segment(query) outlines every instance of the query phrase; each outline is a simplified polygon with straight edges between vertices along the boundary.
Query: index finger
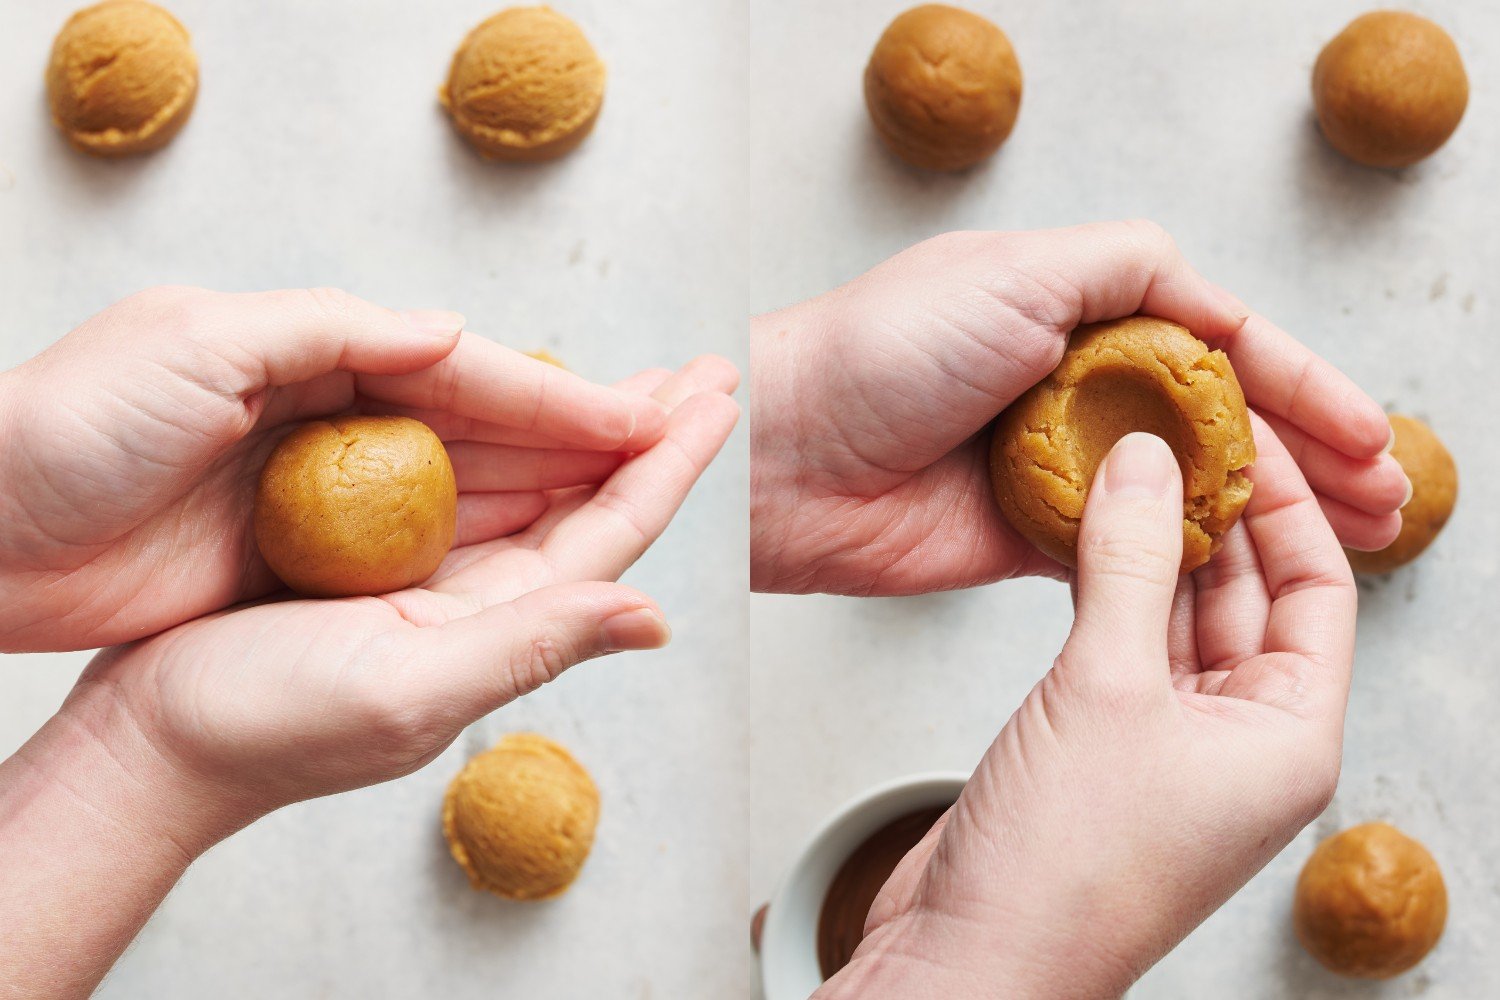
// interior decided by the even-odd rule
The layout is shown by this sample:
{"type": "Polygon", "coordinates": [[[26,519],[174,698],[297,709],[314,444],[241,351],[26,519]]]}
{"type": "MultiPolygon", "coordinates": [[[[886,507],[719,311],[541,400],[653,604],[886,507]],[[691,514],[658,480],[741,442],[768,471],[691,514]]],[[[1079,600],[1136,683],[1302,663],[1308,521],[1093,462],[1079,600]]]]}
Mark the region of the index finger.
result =
{"type": "Polygon", "coordinates": [[[1258,457],[1249,474],[1255,486],[1243,519],[1257,550],[1271,602],[1265,637],[1265,653],[1298,656],[1298,689],[1318,700],[1331,695],[1341,702],[1347,693],[1352,665],[1357,597],[1350,566],[1316,499],[1291,456],[1263,420],[1253,417],[1258,457]]]}
{"type": "Polygon", "coordinates": [[[545,437],[563,447],[597,450],[640,451],[659,441],[665,429],[667,409],[658,402],[640,394],[602,386],[466,331],[451,354],[430,368],[404,375],[360,375],[356,386],[362,395],[386,404],[440,411],[545,437]]]}

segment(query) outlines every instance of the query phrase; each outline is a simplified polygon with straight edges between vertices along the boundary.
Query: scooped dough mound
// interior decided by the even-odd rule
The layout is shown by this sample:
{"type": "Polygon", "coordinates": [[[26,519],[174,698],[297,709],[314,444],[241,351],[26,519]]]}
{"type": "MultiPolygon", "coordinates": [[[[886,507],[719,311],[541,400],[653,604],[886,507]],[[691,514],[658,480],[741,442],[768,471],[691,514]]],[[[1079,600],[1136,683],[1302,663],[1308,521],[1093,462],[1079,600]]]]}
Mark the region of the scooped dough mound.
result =
{"type": "Polygon", "coordinates": [[[74,13],[55,38],[45,79],[53,121],[73,146],[83,152],[102,157],[121,156],[158,149],[176,135],[190,115],[198,89],[198,65],[187,30],[167,11],[144,0],[108,0],[74,13]]]}
{"type": "Polygon", "coordinates": [[[1393,414],[1389,419],[1396,436],[1392,454],[1405,471],[1413,486],[1412,498],[1401,511],[1402,525],[1400,533],[1392,544],[1376,552],[1346,551],[1352,568],[1357,572],[1368,574],[1388,573],[1414,560],[1431,545],[1446,524],[1456,504],[1458,482],[1456,464],[1443,443],[1427,425],[1412,417],[1393,414]]]}
{"type": "Polygon", "coordinates": [[[1333,146],[1351,159],[1370,166],[1394,168],[1413,164],[1438,150],[1457,128],[1466,109],[1469,82],[1455,42],[1441,27],[1416,14],[1384,9],[1358,17],[1325,46],[1315,64],[1312,83],[1315,108],[1322,131],[1333,146]]]}
{"type": "Polygon", "coordinates": [[[1184,475],[1183,572],[1202,566],[1220,546],[1223,534],[1240,518],[1252,489],[1245,471],[1256,455],[1244,394],[1225,354],[1210,349],[1179,324],[1152,317],[1138,316],[1077,328],[1057,368],[1000,415],[991,445],[990,470],[995,495],[1006,520],[1042,551],[1066,565],[1076,566],[1078,530],[1087,495],[1098,465],[1121,437],[1138,430],[1159,436],[1173,448],[1184,475]]]}
{"type": "Polygon", "coordinates": [[[1009,135],[1018,116],[1023,76],[1009,39],[997,26],[979,15],[951,6],[928,4],[908,10],[893,21],[876,44],[864,76],[866,104],[877,133],[894,154],[917,166],[937,170],[957,170],[977,164],[994,153],[1009,135]]]}
{"type": "Polygon", "coordinates": [[[430,577],[454,543],[457,495],[454,473],[442,442],[424,423],[404,417],[353,416],[307,423],[287,436],[270,455],[262,471],[255,503],[254,524],[258,547],[269,566],[285,584],[304,595],[324,597],[383,594],[407,588],[430,577]]]}
{"type": "Polygon", "coordinates": [[[560,156],[577,147],[593,128],[603,101],[606,69],[576,23],[545,6],[509,8],[494,15],[469,32],[454,55],[448,79],[440,90],[440,99],[458,131],[484,156],[502,160],[544,160],[560,156]]]}
{"type": "Polygon", "coordinates": [[[1386,823],[1370,823],[1344,830],[1320,843],[1303,868],[1297,884],[1293,915],[1294,929],[1301,943],[1320,963],[1337,973],[1351,977],[1385,979],[1412,968],[1434,947],[1443,932],[1447,914],[1447,893],[1442,875],[1432,855],[1419,843],[1386,823]]]}
{"type": "Polygon", "coordinates": [[[443,806],[443,829],[453,857],[467,873],[473,887],[515,900],[538,900],[561,895],[577,877],[591,850],[599,813],[599,793],[587,771],[560,745],[538,734],[521,733],[504,736],[494,748],[471,759],[449,785],[443,806]]]}

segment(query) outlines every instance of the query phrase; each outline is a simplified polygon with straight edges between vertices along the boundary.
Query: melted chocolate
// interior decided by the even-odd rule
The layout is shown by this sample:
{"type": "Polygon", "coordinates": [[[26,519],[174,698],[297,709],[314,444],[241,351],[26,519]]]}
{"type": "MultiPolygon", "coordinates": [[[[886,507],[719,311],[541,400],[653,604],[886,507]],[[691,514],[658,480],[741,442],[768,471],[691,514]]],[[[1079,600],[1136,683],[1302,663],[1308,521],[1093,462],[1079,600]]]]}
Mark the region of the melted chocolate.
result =
{"type": "Polygon", "coordinates": [[[818,922],[817,947],[821,971],[825,980],[831,978],[848,963],[863,939],[865,922],[873,902],[904,856],[917,845],[945,811],[946,806],[920,810],[904,815],[875,831],[850,854],[833,878],[826,893],[818,922]]]}

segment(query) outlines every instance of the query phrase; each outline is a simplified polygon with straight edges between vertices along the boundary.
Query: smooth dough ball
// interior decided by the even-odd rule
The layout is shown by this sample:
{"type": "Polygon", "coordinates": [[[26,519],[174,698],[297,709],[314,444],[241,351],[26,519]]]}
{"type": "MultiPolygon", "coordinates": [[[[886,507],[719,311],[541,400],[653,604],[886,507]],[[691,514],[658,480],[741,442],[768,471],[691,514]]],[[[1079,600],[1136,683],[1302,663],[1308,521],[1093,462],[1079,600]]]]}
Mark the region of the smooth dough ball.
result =
{"type": "Polygon", "coordinates": [[[977,164],[993,154],[1012,131],[1018,113],[1022,90],[1022,73],[1009,40],[997,26],[977,14],[949,6],[933,4],[916,7],[896,17],[878,41],[865,71],[864,86],[867,108],[880,138],[897,156],[917,166],[936,170],[957,170],[977,164]]]}
{"type": "Polygon", "coordinates": [[[1402,415],[1392,415],[1389,419],[1396,436],[1392,454],[1406,473],[1413,486],[1412,498],[1401,511],[1402,525],[1400,533],[1392,544],[1376,552],[1346,551],[1352,568],[1357,572],[1369,574],[1388,573],[1416,559],[1436,538],[1447,522],[1455,506],[1458,486],[1456,465],[1450,453],[1431,429],[1418,419],[1402,415]]]}
{"type": "Polygon", "coordinates": [[[1344,155],[1364,165],[1393,168],[1412,164],[1435,152],[1457,128],[1468,101],[1468,81],[1457,46],[1442,28],[1417,14],[1383,9],[1357,18],[1323,48],[1313,71],[1313,94],[1318,121],[1329,142],[1344,155]]]}
{"type": "Polygon", "coordinates": [[[1122,436],[1139,430],[1161,437],[1174,450],[1184,475],[1183,573],[1203,565],[1220,546],[1223,534],[1238,520],[1248,501],[1252,486],[1244,470],[1255,460],[1254,440],[1243,392],[1225,354],[1210,349],[1181,325],[1153,317],[1140,316],[1078,327],[1056,369],[1005,410],[998,419],[991,446],[990,471],[996,500],[1011,525],[1046,554],[1068,566],[1076,566],[1078,530],[1087,495],[1098,465],[1122,436]]]}
{"type": "Polygon", "coordinates": [[[1350,828],[1322,841],[1304,866],[1297,884],[1293,915],[1295,932],[1303,945],[1323,966],[1345,976],[1380,979],[1392,977],[1413,967],[1434,947],[1443,931],[1447,914],[1447,894],[1441,873],[1431,854],[1420,844],[1386,823],[1371,823],[1350,828]]]}
{"type": "Polygon", "coordinates": [[[602,104],[605,81],[605,67],[576,23],[544,6],[509,8],[492,16],[470,32],[455,52],[448,79],[440,90],[440,99],[458,131],[483,155],[500,160],[529,161],[557,158],[578,146],[594,127],[602,104]]]}
{"type": "Polygon", "coordinates": [[[575,881],[592,848],[599,812],[599,792],[586,770],[560,745],[538,734],[505,735],[494,748],[471,759],[448,786],[443,809],[443,829],[453,857],[467,873],[473,887],[515,900],[536,900],[559,896],[575,881]]]}
{"type": "Polygon", "coordinates": [[[167,11],[143,0],[107,0],[74,13],[56,37],[45,77],[53,121],[75,148],[95,156],[114,157],[149,151],[165,145],[186,124],[198,90],[198,65],[187,30],[167,11]]]}
{"type": "Polygon", "coordinates": [[[271,454],[262,471],[255,503],[254,524],[258,547],[269,566],[285,584],[303,595],[325,597],[386,594],[418,584],[432,575],[454,542],[457,494],[454,472],[441,440],[423,423],[404,417],[353,416],[307,423],[287,436],[271,454]]]}

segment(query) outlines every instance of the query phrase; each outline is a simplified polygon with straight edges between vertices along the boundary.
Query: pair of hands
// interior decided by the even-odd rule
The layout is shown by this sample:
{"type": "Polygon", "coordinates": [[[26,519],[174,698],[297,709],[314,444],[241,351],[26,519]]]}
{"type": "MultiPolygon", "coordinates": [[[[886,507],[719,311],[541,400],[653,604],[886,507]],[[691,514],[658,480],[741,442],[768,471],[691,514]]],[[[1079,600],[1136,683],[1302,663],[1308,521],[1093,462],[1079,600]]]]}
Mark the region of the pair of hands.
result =
{"type": "Polygon", "coordinates": [[[1325,806],[1336,784],[1353,646],[1355,590],[1340,544],[1377,549],[1394,539],[1410,484],[1389,455],[1390,428],[1381,409],[1331,366],[1190,269],[1161,229],[1146,223],[1120,223],[1026,234],[951,234],[910,249],[828,296],[758,320],[754,335],[752,578],[756,590],[902,594],[968,586],[1020,575],[1070,576],[1014,532],[999,514],[988,486],[986,429],[993,416],[1053,368],[1076,325],[1143,312],[1178,321],[1230,356],[1253,411],[1258,451],[1251,504],[1209,565],[1181,579],[1181,474],[1165,443],[1140,434],[1124,438],[1099,471],[1081,525],[1075,628],[1058,660],[1007,724],[951,812],[906,859],[876,901],[857,957],[818,997],[1113,997],[1241,886],[1325,806]]]}
{"type": "Polygon", "coordinates": [[[582,660],[613,651],[663,646],[670,635],[659,608],[644,594],[612,582],[658,537],[737,421],[734,366],[716,357],[698,358],[679,371],[647,370],[609,389],[462,331],[463,318],[453,313],[396,313],[327,289],[233,295],[157,288],[100,313],[30,362],[0,377],[0,644],[11,651],[111,647],[95,657],[59,714],[9,764],[72,787],[71,762],[101,746],[144,792],[128,822],[146,834],[171,838],[188,857],[278,805],[397,777],[432,759],[469,723],[582,660]],[[255,549],[250,524],[254,484],[269,450],[299,421],[349,411],[413,416],[431,425],[449,449],[460,491],[456,545],[431,581],[387,596],[325,601],[273,599],[279,586],[255,549]]]}

